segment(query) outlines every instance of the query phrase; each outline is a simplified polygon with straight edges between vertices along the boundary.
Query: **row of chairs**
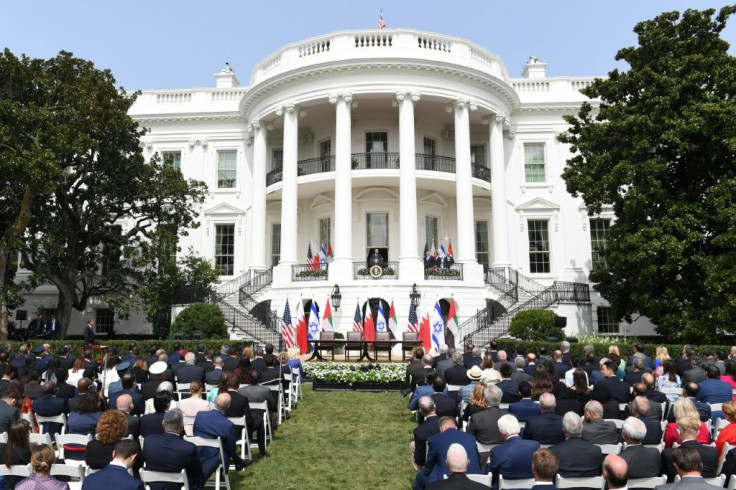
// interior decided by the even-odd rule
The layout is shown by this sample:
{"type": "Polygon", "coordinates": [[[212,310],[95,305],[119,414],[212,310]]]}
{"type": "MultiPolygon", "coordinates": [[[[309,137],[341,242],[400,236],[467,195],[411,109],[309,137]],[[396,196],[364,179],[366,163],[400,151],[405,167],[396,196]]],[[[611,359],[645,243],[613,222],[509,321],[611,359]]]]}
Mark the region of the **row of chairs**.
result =
{"type": "MultiPolygon", "coordinates": [[[[558,489],[577,488],[586,488],[596,490],[605,490],[606,481],[602,476],[586,477],[564,477],[558,474],[555,478],[555,484],[558,489]]],[[[628,480],[627,487],[633,489],[653,489],[657,486],[666,484],[667,477],[663,475],[656,477],[633,479],[628,480]]],[[[501,475],[498,480],[498,490],[517,489],[531,489],[535,484],[534,478],[520,479],[506,479],[501,475]]],[[[492,483],[492,473],[486,474],[467,474],[469,479],[487,486],[491,489],[492,483]]],[[[724,486],[726,475],[719,475],[718,477],[705,479],[707,483],[720,487],[724,486]]],[[[729,480],[728,490],[736,490],[736,476],[729,480]]],[[[680,480],[679,475],[675,479],[676,482],[680,480]]]]}

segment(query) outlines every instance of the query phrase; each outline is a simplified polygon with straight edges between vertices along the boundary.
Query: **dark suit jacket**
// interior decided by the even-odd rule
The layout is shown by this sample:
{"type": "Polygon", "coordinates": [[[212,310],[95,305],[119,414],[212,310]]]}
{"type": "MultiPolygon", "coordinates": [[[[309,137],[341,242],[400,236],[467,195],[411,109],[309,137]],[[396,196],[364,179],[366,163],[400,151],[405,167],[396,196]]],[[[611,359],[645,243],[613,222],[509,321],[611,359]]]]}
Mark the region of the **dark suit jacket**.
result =
{"type": "Polygon", "coordinates": [[[642,421],[646,427],[647,432],[642,444],[651,444],[655,445],[662,442],[663,433],[661,425],[659,419],[656,419],[648,417],[637,417],[642,421]]]}
{"type": "Polygon", "coordinates": [[[708,379],[699,383],[699,390],[697,396],[697,400],[706,403],[723,403],[728,401],[732,401],[732,387],[727,383],[718,379],[708,379]]]}
{"type": "MultiPolygon", "coordinates": [[[[686,440],[681,445],[688,445],[694,447],[700,454],[703,466],[702,476],[706,478],[715,477],[718,465],[719,454],[715,447],[703,445],[694,440],[686,440]]],[[[677,474],[673,463],[672,448],[666,449],[662,452],[662,472],[667,475],[667,481],[672,482],[677,474]]]]}
{"type": "Polygon", "coordinates": [[[214,385],[218,384],[220,378],[224,372],[224,370],[220,369],[214,369],[205,373],[205,382],[208,384],[214,384],[214,385]]]}
{"type": "MultiPolygon", "coordinates": [[[[223,464],[225,468],[229,467],[231,458],[239,460],[236,444],[237,438],[234,424],[227,419],[223,413],[218,410],[199,411],[195,418],[193,429],[194,436],[209,438],[222,438],[222,442],[225,454],[225,460],[223,464]]],[[[196,449],[202,462],[204,478],[208,479],[210,475],[210,470],[214,470],[211,463],[212,460],[220,461],[219,452],[216,448],[200,447],[196,449]]]]}
{"type": "Polygon", "coordinates": [[[509,379],[514,383],[518,385],[521,381],[525,381],[529,382],[534,378],[522,370],[517,370],[513,371],[509,379]]]}
{"type": "Polygon", "coordinates": [[[495,385],[503,392],[502,396],[501,403],[512,403],[520,400],[521,399],[518,393],[518,385],[509,379],[503,379],[495,385]]]}
{"type": "Polygon", "coordinates": [[[563,442],[565,438],[562,428],[562,416],[552,412],[546,412],[536,416],[532,417],[526,422],[526,426],[524,430],[524,439],[528,439],[533,440],[541,444],[558,444],[563,442]]]}
{"type": "MultiPolygon", "coordinates": [[[[183,469],[186,471],[190,489],[194,490],[202,488],[203,484],[202,466],[198,456],[196,446],[173,433],[165,433],[161,435],[152,435],[145,439],[143,458],[147,469],[154,471],[173,472],[179,472],[183,469]]],[[[177,490],[181,487],[174,484],[152,483],[150,485],[152,490],[177,490]]]]}
{"type": "Polygon", "coordinates": [[[84,345],[90,345],[95,344],[95,334],[93,330],[90,326],[91,325],[86,325],[84,328],[83,334],[84,340],[84,345]]]}
{"type": "Polygon", "coordinates": [[[466,474],[452,474],[446,479],[433,482],[427,486],[427,490],[488,490],[487,486],[469,479],[466,474]]]}
{"type": "Polygon", "coordinates": [[[618,403],[627,403],[630,399],[630,393],[629,386],[614,375],[603,379],[594,385],[592,396],[593,399],[602,403],[612,400],[618,403]]]}
{"type": "Polygon", "coordinates": [[[97,472],[89,475],[83,480],[82,490],[97,490],[106,488],[120,490],[144,490],[144,486],[141,480],[129,475],[124,467],[110,465],[97,472]]]}
{"type": "Polygon", "coordinates": [[[447,384],[456,385],[466,385],[470,383],[470,380],[467,376],[467,370],[464,366],[460,365],[454,365],[453,367],[446,370],[445,373],[445,377],[447,384]]]}
{"type": "MultiPolygon", "coordinates": [[[[33,410],[37,415],[46,416],[54,416],[68,413],[68,406],[67,399],[55,396],[46,395],[36,399],[33,403],[33,410]]],[[[43,422],[42,431],[52,435],[57,433],[61,433],[62,424],[47,422],[43,422]]]]}
{"type": "Polygon", "coordinates": [[[642,445],[633,445],[625,448],[619,455],[628,463],[629,475],[629,479],[641,478],[645,478],[657,476],[661,474],[660,470],[662,458],[658,449],[654,448],[646,447],[642,445]]]}
{"type": "Polygon", "coordinates": [[[0,400],[0,433],[5,432],[6,434],[9,430],[13,422],[17,421],[20,417],[18,408],[14,406],[8,405],[4,402],[0,400]]]}
{"type": "Polygon", "coordinates": [[[451,428],[429,438],[428,442],[429,446],[427,458],[423,471],[417,477],[418,487],[423,488],[427,483],[442,480],[449,472],[446,466],[446,455],[450,445],[454,443],[461,444],[465,449],[468,455],[469,463],[466,473],[477,474],[482,473],[479,463],[479,456],[476,444],[476,439],[471,435],[451,428]]]}
{"type": "Polygon", "coordinates": [[[205,376],[205,372],[203,367],[198,366],[194,365],[184,365],[178,369],[176,377],[178,383],[189,383],[194,380],[198,380],[204,383],[205,376]]]}
{"type": "Polygon", "coordinates": [[[459,407],[455,400],[450,396],[439,393],[434,393],[432,396],[435,406],[435,413],[440,417],[447,416],[454,417],[456,420],[459,415],[459,407]]]}
{"type": "Polygon", "coordinates": [[[703,477],[686,476],[680,482],[663,485],[659,485],[655,487],[655,490],[717,490],[722,488],[720,487],[708,484],[703,477]]]}
{"type": "Polygon", "coordinates": [[[229,356],[228,357],[223,359],[223,369],[232,372],[239,366],[239,359],[235,357],[229,356]]]}
{"type": "Polygon", "coordinates": [[[261,372],[265,371],[266,367],[265,360],[261,357],[257,357],[251,361],[251,369],[255,369],[261,372]]]}
{"type": "Polygon", "coordinates": [[[475,436],[478,442],[485,444],[502,444],[503,440],[498,429],[498,421],[500,417],[508,413],[506,410],[502,410],[497,407],[490,407],[472,415],[469,420],[467,428],[467,433],[475,436]]]}
{"type": "Polygon", "coordinates": [[[530,398],[526,399],[523,399],[517,402],[511,403],[508,410],[510,414],[515,415],[519,422],[527,422],[530,418],[541,414],[540,405],[536,403],[530,398]]]}
{"type": "Polygon", "coordinates": [[[74,395],[75,391],[75,387],[67,383],[59,383],[57,386],[57,396],[67,399],[71,399],[74,395]]]}
{"type": "Polygon", "coordinates": [[[132,435],[134,439],[138,440],[139,432],[139,427],[140,421],[139,417],[130,414],[126,412],[123,412],[127,420],[128,425],[128,429],[125,435],[132,435]]]}
{"type": "Polygon", "coordinates": [[[432,436],[439,433],[439,416],[431,416],[413,430],[415,446],[414,457],[414,461],[417,466],[423,466],[426,460],[427,448],[427,440],[432,436]]]}
{"type": "Polygon", "coordinates": [[[586,421],[583,426],[582,437],[583,440],[596,444],[615,444],[619,442],[619,434],[614,422],[601,419],[595,419],[590,421],[586,421]]]}
{"type": "Polygon", "coordinates": [[[228,393],[231,397],[231,403],[227,412],[225,413],[226,417],[246,417],[246,423],[249,430],[252,430],[254,426],[254,417],[249,406],[249,399],[234,390],[229,390],[228,393]]]}
{"type": "Polygon", "coordinates": [[[683,372],[681,376],[682,379],[681,382],[683,386],[688,382],[692,382],[699,383],[706,380],[706,376],[705,372],[702,368],[698,367],[693,367],[683,372]]]}
{"type": "Polygon", "coordinates": [[[154,397],[159,384],[163,382],[163,379],[155,378],[145,382],[141,386],[141,394],[144,400],[147,400],[154,397]]]}
{"type": "Polygon", "coordinates": [[[578,438],[568,438],[565,442],[555,445],[550,448],[559,459],[559,468],[558,473],[564,477],[577,477],[600,476],[602,472],[602,463],[603,459],[601,449],[596,445],[578,438]]]}
{"type": "Polygon", "coordinates": [[[145,402],[143,397],[138,391],[128,389],[124,389],[109,396],[109,407],[112,409],[117,409],[117,398],[122,395],[125,394],[131,395],[133,406],[132,414],[142,416],[145,410],[145,402]]]}
{"type": "Polygon", "coordinates": [[[497,488],[499,476],[501,475],[506,479],[511,479],[534,478],[531,470],[532,462],[532,455],[541,445],[536,441],[523,440],[519,436],[510,438],[502,444],[491,449],[490,458],[490,463],[488,469],[493,475],[493,487],[497,488]]]}
{"type": "Polygon", "coordinates": [[[164,434],[163,423],[164,413],[152,413],[144,415],[140,418],[139,429],[139,435],[145,437],[146,437],[152,434],[164,434]]]}

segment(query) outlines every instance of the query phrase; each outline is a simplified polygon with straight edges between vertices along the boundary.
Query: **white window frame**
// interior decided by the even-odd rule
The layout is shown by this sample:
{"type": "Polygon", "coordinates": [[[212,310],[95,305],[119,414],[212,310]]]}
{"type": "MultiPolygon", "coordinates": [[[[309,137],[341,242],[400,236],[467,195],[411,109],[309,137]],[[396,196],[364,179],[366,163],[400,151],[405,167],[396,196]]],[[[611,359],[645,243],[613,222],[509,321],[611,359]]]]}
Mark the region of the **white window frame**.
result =
{"type": "Polygon", "coordinates": [[[232,192],[238,190],[240,181],[238,172],[239,162],[238,149],[234,148],[222,148],[215,151],[215,190],[222,192],[232,192]],[[220,187],[219,183],[220,181],[219,175],[220,173],[220,155],[226,153],[234,153],[235,155],[234,182],[232,187],[220,187]]]}

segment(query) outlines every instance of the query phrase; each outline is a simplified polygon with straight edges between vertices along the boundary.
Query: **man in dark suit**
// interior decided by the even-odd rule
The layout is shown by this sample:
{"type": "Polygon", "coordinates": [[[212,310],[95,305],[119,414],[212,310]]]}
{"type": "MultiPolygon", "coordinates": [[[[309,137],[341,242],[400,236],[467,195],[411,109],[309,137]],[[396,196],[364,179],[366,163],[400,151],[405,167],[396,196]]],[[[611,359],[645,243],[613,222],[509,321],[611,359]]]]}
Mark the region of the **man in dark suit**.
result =
{"type": "Polygon", "coordinates": [[[723,403],[728,401],[732,401],[732,387],[727,383],[720,380],[720,371],[715,364],[708,364],[705,370],[707,379],[698,383],[699,390],[696,398],[698,401],[710,404],[713,403],[723,403]]]}
{"type": "MultiPolygon", "coordinates": [[[[682,443],[680,447],[688,446],[694,449],[700,454],[700,458],[702,465],[702,476],[706,478],[715,477],[717,473],[719,454],[715,447],[698,443],[697,438],[700,427],[700,421],[690,417],[681,417],[677,421],[677,429],[682,443]]],[[[672,448],[663,450],[662,457],[662,471],[667,477],[667,482],[673,482],[677,472],[672,448]]]]}
{"type": "MultiPolygon", "coordinates": [[[[42,388],[42,396],[36,399],[33,403],[33,410],[37,415],[44,416],[56,416],[68,413],[68,404],[66,398],[56,396],[57,390],[55,381],[47,381],[42,388]]],[[[54,422],[44,422],[42,426],[42,432],[53,435],[57,433],[61,433],[62,424],[54,422]]]]}
{"type": "Polygon", "coordinates": [[[571,368],[570,364],[563,361],[563,355],[561,350],[555,350],[553,354],[553,359],[555,367],[555,372],[560,380],[564,380],[566,372],[571,368]]]}
{"type": "Polygon", "coordinates": [[[84,345],[87,346],[96,345],[95,338],[95,319],[89,319],[83,331],[84,345]]]}
{"type": "Polygon", "coordinates": [[[424,421],[413,430],[413,440],[410,444],[410,448],[412,452],[412,464],[417,472],[422,471],[424,465],[426,461],[427,449],[427,440],[432,436],[439,433],[439,417],[436,415],[434,403],[431,398],[426,396],[421,398],[418,403],[418,409],[424,421]]]}
{"type": "Polygon", "coordinates": [[[533,377],[524,371],[526,363],[523,357],[517,356],[514,360],[514,364],[515,368],[510,376],[510,380],[518,385],[523,381],[527,382],[531,381],[533,377]]]}
{"type": "Polygon", "coordinates": [[[474,366],[480,366],[482,363],[482,351],[480,347],[474,347],[472,351],[472,356],[463,360],[463,365],[466,369],[466,370],[471,368],[474,366]]]}
{"type": "Polygon", "coordinates": [[[128,428],[126,432],[126,436],[130,435],[137,440],[139,435],[139,427],[140,421],[139,417],[132,414],[134,408],[134,404],[130,395],[126,393],[125,394],[121,394],[115,399],[116,404],[110,406],[116,408],[124,414],[127,420],[128,428]]]}
{"type": "Polygon", "coordinates": [[[540,396],[540,415],[529,418],[524,429],[524,439],[533,440],[541,444],[557,444],[564,441],[564,435],[562,429],[562,416],[555,413],[556,404],[556,400],[553,394],[549,393],[545,393],[540,396]]]}
{"type": "Polygon", "coordinates": [[[18,406],[21,395],[9,389],[8,391],[4,392],[0,401],[0,433],[8,433],[12,424],[20,418],[18,406]]]}
{"type": "Polygon", "coordinates": [[[714,490],[722,488],[720,487],[708,484],[704,479],[703,471],[703,463],[701,459],[700,454],[695,448],[686,445],[682,445],[672,450],[673,462],[681,479],[680,482],[657,486],[654,490],[714,490]]]}
{"type": "Polygon", "coordinates": [[[512,414],[505,414],[498,421],[498,428],[504,442],[490,450],[490,461],[487,470],[493,474],[493,488],[498,489],[499,475],[507,479],[515,479],[532,478],[532,455],[541,446],[537,441],[525,440],[519,437],[520,428],[517,420],[512,414]]]}
{"type": "Polygon", "coordinates": [[[428,490],[483,490],[488,488],[486,485],[469,479],[466,473],[469,465],[468,455],[464,447],[456,443],[452,443],[447,451],[446,464],[450,474],[446,479],[440,480],[430,483],[427,487],[428,490]]]}
{"type": "Polygon", "coordinates": [[[255,350],[255,358],[251,362],[251,368],[257,370],[261,372],[265,370],[266,366],[265,361],[263,357],[264,356],[263,349],[258,346],[255,350]]]}
{"type": "MultiPolygon", "coordinates": [[[[425,368],[422,362],[424,355],[424,349],[421,347],[417,347],[414,351],[413,355],[406,368],[406,374],[405,379],[407,383],[411,382],[412,376],[416,373],[424,372],[425,368]]],[[[421,377],[421,373],[419,376],[421,377]]]]}
{"type": "MultiPolygon", "coordinates": [[[[712,412],[711,408],[708,404],[697,400],[697,396],[699,389],[698,384],[691,382],[683,384],[682,394],[684,398],[688,398],[694,405],[699,415],[700,420],[705,422],[712,418],[712,412]]],[[[667,416],[667,422],[675,422],[674,410],[670,410],[667,416]]]]}
{"type": "Polygon", "coordinates": [[[440,433],[428,438],[428,454],[423,471],[417,474],[415,485],[417,489],[422,490],[430,483],[441,480],[449,473],[446,463],[448,450],[453,443],[460,444],[465,450],[469,461],[467,472],[474,474],[482,473],[479,462],[479,456],[475,436],[457,430],[456,420],[451,417],[443,417],[439,422],[440,433]]]}
{"type": "Polygon", "coordinates": [[[526,423],[532,416],[540,415],[541,412],[540,405],[532,400],[531,395],[531,387],[529,383],[523,380],[519,385],[519,395],[522,400],[510,404],[508,411],[516,417],[518,421],[526,423]]]}
{"type": "Polygon", "coordinates": [[[503,415],[507,414],[507,410],[502,410],[498,407],[501,401],[502,394],[500,390],[497,386],[491,384],[486,387],[484,391],[486,402],[488,407],[484,410],[475,413],[470,417],[467,428],[467,432],[475,437],[477,441],[483,444],[499,444],[504,441],[498,428],[498,421],[503,415]]]}
{"type": "MultiPolygon", "coordinates": [[[[238,393],[246,397],[251,402],[259,403],[265,401],[267,404],[272,428],[277,426],[277,398],[267,386],[260,385],[260,372],[254,369],[250,370],[250,384],[244,386],[238,390],[238,393]]],[[[261,410],[252,410],[254,419],[262,416],[264,412],[261,410]]]]}
{"type": "Polygon", "coordinates": [[[136,387],[135,376],[131,373],[125,373],[121,379],[122,390],[112,394],[109,397],[109,407],[117,407],[117,400],[119,396],[126,394],[130,396],[133,404],[132,415],[143,415],[145,408],[145,402],[143,396],[137,391],[136,387]]]}
{"type": "Polygon", "coordinates": [[[238,392],[240,380],[237,374],[229,373],[227,382],[228,392],[231,398],[231,402],[229,408],[225,413],[226,417],[233,417],[240,418],[245,417],[246,427],[250,438],[256,433],[260,459],[271,456],[266,449],[266,432],[263,417],[263,413],[259,411],[259,416],[255,417],[249,406],[249,399],[238,392]]]}
{"type": "Polygon", "coordinates": [[[445,378],[448,384],[453,385],[466,385],[470,383],[470,380],[467,375],[467,368],[464,367],[463,362],[462,354],[455,352],[452,357],[454,364],[451,368],[445,370],[445,378]]]}
{"type": "Polygon", "coordinates": [[[641,420],[634,417],[630,417],[625,420],[622,431],[623,440],[626,444],[625,449],[619,454],[627,463],[629,470],[629,478],[635,479],[652,477],[660,475],[661,459],[661,455],[658,449],[651,447],[647,447],[641,444],[647,433],[647,429],[641,420]]]}
{"type": "MultiPolygon", "coordinates": [[[[473,343],[469,342],[468,342],[464,353],[462,353],[462,363],[471,358],[472,358],[473,354],[473,350],[475,347],[473,343]]],[[[494,361],[495,363],[495,358],[494,361]]]]}
{"type": "Polygon", "coordinates": [[[214,367],[212,371],[206,372],[205,377],[205,382],[208,384],[217,385],[221,376],[224,372],[224,362],[222,357],[218,356],[214,358],[214,367]]]}
{"type": "Polygon", "coordinates": [[[697,356],[693,356],[691,360],[692,365],[689,369],[685,370],[681,376],[681,383],[684,384],[690,382],[698,383],[698,384],[707,379],[707,377],[704,369],[701,368],[699,364],[699,359],[697,356]]]}
{"type": "Polygon", "coordinates": [[[582,418],[574,412],[567,412],[563,418],[563,428],[566,438],[564,442],[551,447],[552,452],[559,458],[559,474],[564,477],[584,477],[601,475],[602,455],[601,449],[596,445],[581,439],[582,429],[582,418]]]}
{"type": "Polygon", "coordinates": [[[266,363],[266,369],[261,372],[261,384],[274,385],[278,386],[278,380],[282,377],[282,373],[277,366],[277,357],[273,354],[264,356],[264,360],[266,363]]]}
{"type": "Polygon", "coordinates": [[[548,449],[544,448],[539,448],[532,456],[532,472],[536,483],[531,488],[531,490],[557,490],[554,482],[559,466],[559,461],[556,455],[548,449]]]}
{"type": "MultiPolygon", "coordinates": [[[[435,405],[435,413],[440,417],[448,416],[456,419],[459,415],[459,408],[456,400],[452,397],[446,394],[447,383],[444,377],[440,375],[436,375],[432,381],[432,385],[434,391],[431,397],[435,405]]],[[[417,420],[421,423],[423,420],[420,416],[417,420]]]]}
{"type": "Polygon", "coordinates": [[[43,318],[43,314],[39,314],[36,319],[32,320],[29,324],[28,329],[31,334],[36,336],[38,338],[42,338],[45,334],[46,328],[46,324],[43,318]]]}
{"type": "MultiPolygon", "coordinates": [[[[224,451],[225,459],[222,463],[225,469],[230,466],[230,458],[234,460],[237,472],[241,470],[250,462],[244,461],[238,454],[234,424],[227,419],[225,415],[229,407],[231,399],[229,394],[223,393],[217,396],[215,400],[215,409],[207,411],[199,411],[195,418],[193,429],[194,436],[212,439],[221,438],[224,451]]],[[[202,464],[203,480],[207,481],[221,463],[219,449],[207,447],[199,447],[197,451],[202,464]]]]}
{"type": "MultiPolygon", "coordinates": [[[[179,473],[182,469],[186,471],[188,482],[190,489],[201,489],[203,485],[202,465],[199,459],[196,446],[190,442],[184,440],[180,437],[184,430],[183,415],[180,410],[174,409],[165,413],[163,422],[164,434],[153,434],[146,438],[143,450],[143,458],[147,470],[174,473],[179,473]]],[[[173,486],[164,483],[150,483],[151,490],[167,490],[173,486]]]]}
{"type": "Polygon", "coordinates": [[[195,353],[188,352],[185,356],[185,364],[178,369],[176,378],[178,383],[189,383],[192,381],[197,380],[204,383],[205,377],[205,372],[203,367],[195,365],[195,353]]]}
{"type": "Polygon", "coordinates": [[[646,434],[641,444],[654,445],[659,444],[662,440],[663,434],[660,421],[661,419],[648,416],[650,409],[650,401],[646,398],[641,396],[637,396],[632,403],[632,408],[633,416],[638,418],[643,423],[646,428],[646,434]]]}
{"type": "Polygon", "coordinates": [[[636,343],[634,347],[634,354],[629,356],[626,365],[629,366],[633,366],[633,362],[635,357],[640,357],[644,363],[644,367],[650,370],[654,369],[654,363],[651,357],[646,355],[644,351],[644,345],[640,343],[636,343]]]}
{"type": "Polygon", "coordinates": [[[614,444],[618,443],[618,432],[615,423],[607,420],[603,420],[603,408],[601,403],[591,399],[584,407],[584,418],[585,422],[583,426],[581,438],[586,441],[596,444],[614,444]]]}
{"type": "Polygon", "coordinates": [[[82,486],[82,490],[116,489],[117,490],[145,490],[142,481],[128,474],[128,469],[132,467],[139,452],[139,448],[137,443],[130,439],[124,439],[117,443],[113,452],[113,459],[111,463],[101,470],[87,476],[84,480],[82,486]]]}
{"type": "Polygon", "coordinates": [[[602,471],[603,477],[606,482],[608,490],[626,489],[629,478],[628,464],[627,461],[618,455],[610,454],[604,458],[602,465],[602,471]]]}
{"type": "Polygon", "coordinates": [[[55,315],[56,314],[52,314],[51,318],[48,323],[47,328],[47,338],[50,340],[56,340],[61,330],[61,327],[59,322],[55,315]]]}
{"type": "Polygon", "coordinates": [[[513,369],[509,363],[507,363],[501,366],[500,372],[502,379],[495,385],[501,390],[502,394],[501,403],[512,403],[520,400],[519,391],[519,386],[510,379],[513,369]]]}
{"type": "Polygon", "coordinates": [[[604,408],[604,418],[619,418],[619,413],[618,404],[628,402],[630,398],[630,393],[629,386],[618,378],[616,373],[618,368],[612,361],[607,358],[601,361],[600,367],[600,371],[603,378],[599,381],[595,383],[592,393],[592,399],[600,402],[604,408]]]}
{"type": "Polygon", "coordinates": [[[696,355],[691,345],[684,345],[683,348],[682,355],[675,360],[677,374],[682,377],[684,372],[692,368],[692,360],[696,355]]]}
{"type": "Polygon", "coordinates": [[[140,359],[140,350],[139,346],[134,343],[129,343],[129,351],[121,357],[121,362],[128,362],[132,365],[140,359]]]}
{"type": "Polygon", "coordinates": [[[631,371],[627,371],[624,377],[624,382],[630,386],[640,382],[642,376],[646,371],[645,370],[644,357],[637,355],[633,357],[633,363],[631,371]]]}
{"type": "Polygon", "coordinates": [[[75,392],[75,387],[71,385],[66,382],[68,378],[69,371],[63,367],[59,367],[53,372],[56,378],[57,386],[57,395],[64,398],[69,399],[73,397],[75,392]]]}

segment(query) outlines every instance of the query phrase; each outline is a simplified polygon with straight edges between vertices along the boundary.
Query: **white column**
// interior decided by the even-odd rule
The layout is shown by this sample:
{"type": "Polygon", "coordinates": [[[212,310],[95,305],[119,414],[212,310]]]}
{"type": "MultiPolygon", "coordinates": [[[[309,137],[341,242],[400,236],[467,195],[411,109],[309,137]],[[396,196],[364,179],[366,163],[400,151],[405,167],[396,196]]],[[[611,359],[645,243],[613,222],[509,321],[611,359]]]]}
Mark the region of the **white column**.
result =
{"type": "Polygon", "coordinates": [[[396,93],[399,106],[400,158],[400,250],[399,259],[401,263],[400,274],[404,275],[405,263],[415,262],[421,267],[417,242],[418,230],[417,202],[415,168],[416,155],[415,146],[415,136],[414,103],[420,100],[420,96],[416,94],[404,93],[396,93]]]}
{"type": "Polygon", "coordinates": [[[492,217],[493,241],[493,266],[500,267],[510,265],[508,239],[508,233],[506,209],[505,170],[505,161],[502,126],[505,120],[502,115],[490,116],[483,121],[489,124],[489,142],[491,166],[492,217]]]}
{"type": "Polygon", "coordinates": [[[255,121],[249,126],[254,134],[253,168],[252,209],[252,237],[250,241],[251,251],[251,268],[259,270],[266,269],[266,249],[265,245],[266,227],[266,191],[267,129],[265,124],[260,121],[255,121]]]}
{"type": "Polygon", "coordinates": [[[349,93],[329,97],[329,102],[336,105],[335,140],[335,211],[334,234],[334,259],[330,267],[330,280],[352,279],[352,263],[353,259],[352,238],[353,233],[351,165],[351,105],[354,98],[349,93]]]}
{"type": "Polygon", "coordinates": [[[281,222],[280,263],[289,267],[297,263],[297,241],[293,235],[293,231],[297,229],[297,199],[298,191],[297,180],[298,174],[297,170],[298,160],[298,125],[299,107],[292,105],[288,105],[278,110],[277,115],[284,117],[283,157],[281,209],[281,222]]]}
{"type": "Polygon", "coordinates": [[[468,102],[464,101],[458,101],[453,104],[454,112],[455,142],[456,170],[457,237],[457,248],[456,261],[465,264],[477,264],[475,253],[473,195],[470,144],[469,111],[476,108],[468,102]]]}

